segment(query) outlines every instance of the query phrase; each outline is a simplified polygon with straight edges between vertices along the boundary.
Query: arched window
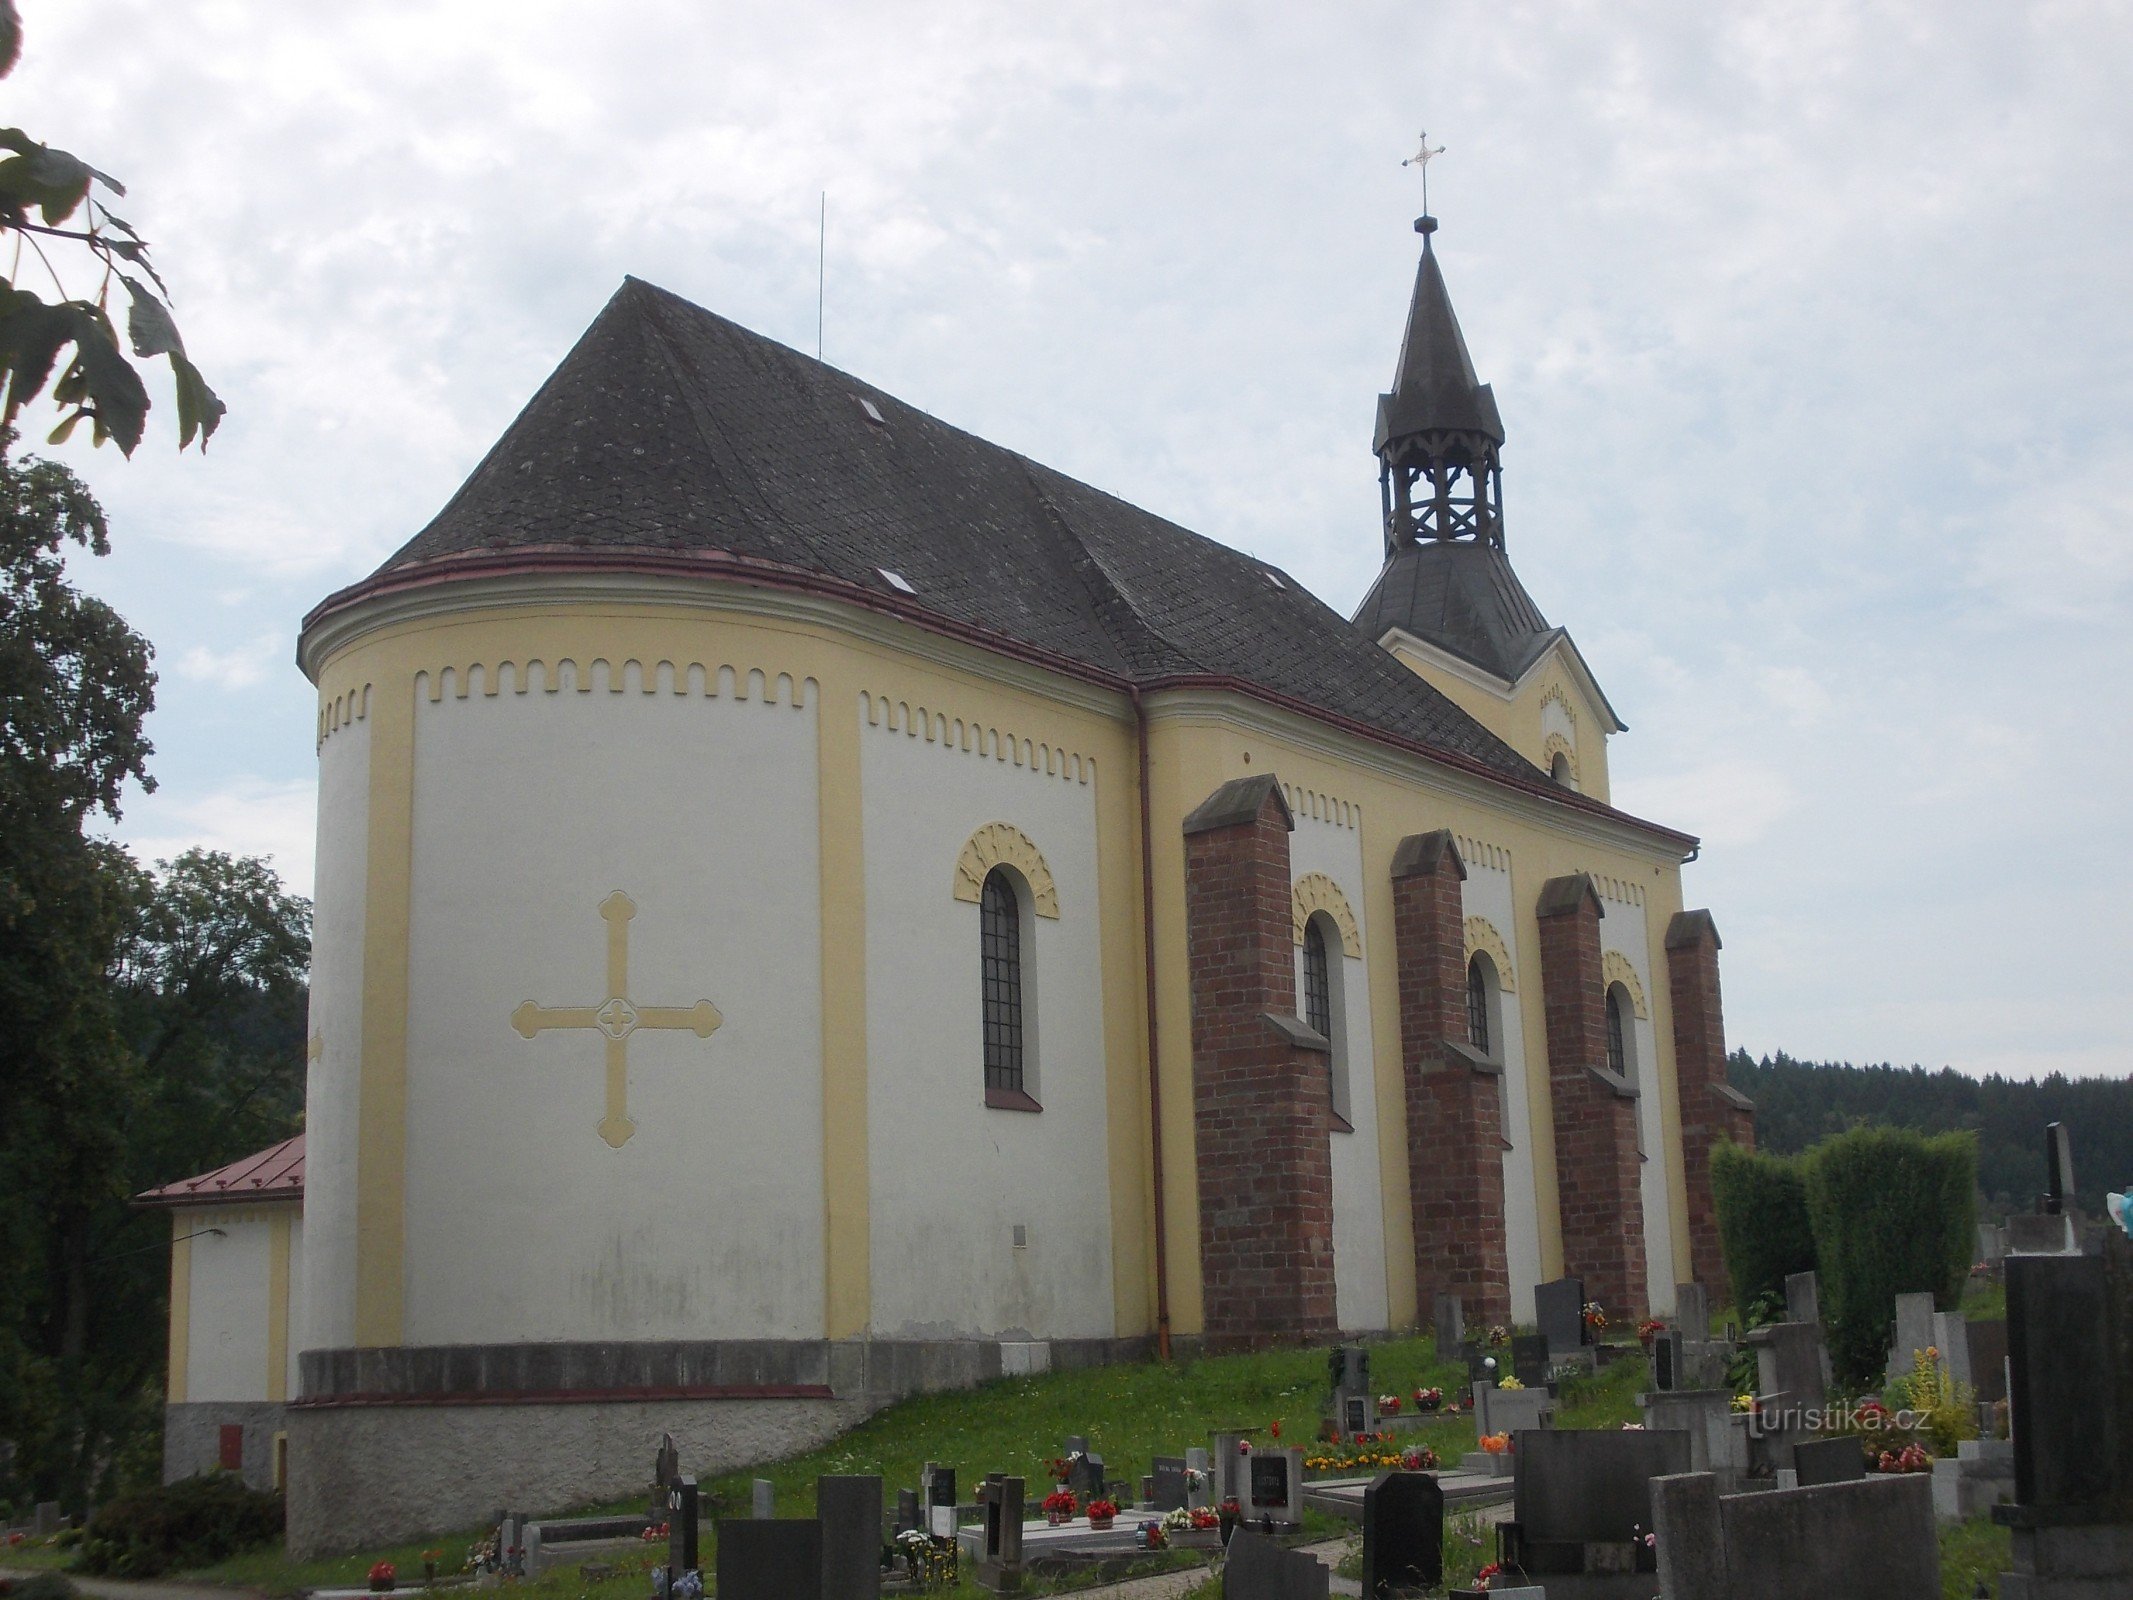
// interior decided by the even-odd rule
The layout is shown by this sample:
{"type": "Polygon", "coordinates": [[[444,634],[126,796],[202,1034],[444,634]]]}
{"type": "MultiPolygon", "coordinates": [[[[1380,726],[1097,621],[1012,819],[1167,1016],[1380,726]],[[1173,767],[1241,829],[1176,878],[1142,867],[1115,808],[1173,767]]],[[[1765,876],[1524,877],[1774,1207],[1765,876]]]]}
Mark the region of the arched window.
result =
{"type": "Polygon", "coordinates": [[[1328,950],[1321,920],[1315,916],[1306,924],[1303,968],[1304,1020],[1311,1028],[1330,1040],[1332,1033],[1331,999],[1328,950]]]}
{"type": "Polygon", "coordinates": [[[1623,988],[1618,984],[1609,987],[1606,996],[1606,1035],[1607,1065],[1610,1071],[1628,1082],[1633,1082],[1634,1063],[1628,1044],[1628,1020],[1630,1004],[1623,988]]]}
{"type": "Polygon", "coordinates": [[[1353,1132],[1346,1045],[1344,946],[1338,924],[1328,912],[1316,911],[1305,922],[1300,977],[1303,1019],[1307,1025],[1327,1039],[1330,1046],[1328,1057],[1330,1125],[1335,1132],[1353,1132]]]}
{"type": "Polygon", "coordinates": [[[1466,996],[1469,1043],[1486,1057],[1492,1051],[1489,1010],[1489,977],[1486,957],[1478,953],[1471,958],[1468,966],[1466,996]]]}
{"type": "Polygon", "coordinates": [[[1567,753],[1558,750],[1553,756],[1550,768],[1550,778],[1557,784],[1564,787],[1573,787],[1574,779],[1570,758],[1567,753]]]}
{"type": "Polygon", "coordinates": [[[1006,870],[995,867],[984,879],[980,901],[984,1068],[988,1102],[1026,1095],[1022,907],[1014,880],[1006,870]]]}

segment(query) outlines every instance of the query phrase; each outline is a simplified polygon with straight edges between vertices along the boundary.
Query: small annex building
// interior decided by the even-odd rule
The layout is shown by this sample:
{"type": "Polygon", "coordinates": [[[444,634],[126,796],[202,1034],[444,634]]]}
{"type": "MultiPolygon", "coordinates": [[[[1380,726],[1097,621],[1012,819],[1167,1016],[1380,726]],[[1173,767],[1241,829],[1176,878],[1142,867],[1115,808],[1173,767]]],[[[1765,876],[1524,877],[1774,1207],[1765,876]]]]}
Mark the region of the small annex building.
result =
{"type": "MultiPolygon", "coordinates": [[[[1610,805],[1609,744],[1624,728],[1567,631],[1547,623],[1509,561],[1497,406],[1465,349],[1428,224],[1391,389],[1376,399],[1384,571],[1352,620],[1283,571],[986,441],[668,292],[628,279],[437,518],[305,619],[297,653],[318,694],[319,813],[306,1169],[287,1411],[291,1548],[301,1553],[464,1525],[504,1504],[559,1508],[636,1485],[661,1429],[709,1472],[825,1439],[896,1396],[1025,1370],[1412,1328],[1455,1293],[1470,1323],[1531,1318],[1535,1283],[1574,1273],[1617,1319],[1669,1309],[1677,1282],[1721,1278],[1706,1161],[1718,1138],[1753,1141],[1748,1106],[1726,1087],[1715,924],[1682,896],[1694,836],[1610,805]]],[[[187,1377],[200,1369],[206,1249],[194,1238],[187,1377]]]]}
{"type": "Polygon", "coordinates": [[[139,1194],[137,1206],[169,1210],[172,1224],[169,1360],[165,1394],[164,1473],[166,1482],[212,1470],[236,1471],[255,1489],[281,1488],[286,1476],[285,1408],[298,1387],[297,1346],[292,1337],[302,1262],[305,1138],[302,1133],[238,1162],[139,1194]]]}

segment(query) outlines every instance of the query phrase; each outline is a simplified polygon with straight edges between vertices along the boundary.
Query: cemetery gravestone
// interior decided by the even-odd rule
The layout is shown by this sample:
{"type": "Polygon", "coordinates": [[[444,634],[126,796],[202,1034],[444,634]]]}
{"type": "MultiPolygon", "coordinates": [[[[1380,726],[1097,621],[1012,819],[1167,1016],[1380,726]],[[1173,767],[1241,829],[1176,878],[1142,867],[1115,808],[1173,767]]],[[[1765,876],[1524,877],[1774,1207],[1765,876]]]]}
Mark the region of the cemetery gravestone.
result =
{"type": "Polygon", "coordinates": [[[2007,1323],[2003,1318],[1970,1323],[1967,1330],[1972,1378],[1978,1402],[1989,1405],[2007,1398],[2006,1365],[2008,1351],[2007,1323]]]}
{"type": "Polygon", "coordinates": [[[1236,1498],[1243,1505],[1249,1493],[1246,1464],[1249,1459],[1249,1436],[1241,1432],[1222,1431],[1212,1434],[1210,1493],[1217,1504],[1223,1499],[1236,1498]]]}
{"type": "Polygon", "coordinates": [[[716,1594],[719,1600],[802,1600],[823,1593],[823,1526],[817,1519],[721,1520],[717,1524],[716,1594]]]}
{"type": "Polygon", "coordinates": [[[668,1566],[670,1574],[676,1577],[683,1573],[699,1570],[699,1491],[696,1479],[688,1474],[676,1478],[670,1486],[667,1498],[667,1517],[669,1533],[668,1566]]]}
{"type": "Polygon", "coordinates": [[[1702,1341],[1710,1338],[1710,1321],[1708,1295],[1704,1286],[1699,1283],[1676,1285],[1676,1311],[1674,1323],[1687,1340],[1702,1341]]]}
{"type": "Polygon", "coordinates": [[[1942,1593],[1930,1488],[1922,1475],[1875,1475],[1864,1481],[1722,1497],[1709,1474],[1663,1476],[1651,1484],[1659,1589],[1665,1600],[1920,1600],[1938,1600],[1942,1593]]]}
{"type": "Polygon", "coordinates": [[[1935,1313],[1932,1319],[1933,1346],[1939,1353],[1938,1364],[1952,1382],[1975,1389],[1969,1335],[1970,1325],[1961,1311],[1950,1313],[1935,1313]]]}
{"type": "Polygon", "coordinates": [[[1329,1600],[1329,1569],[1307,1553],[1287,1550],[1250,1528],[1240,1527],[1230,1539],[1223,1577],[1223,1600],[1329,1600]]]}
{"type": "Polygon", "coordinates": [[[751,1514],[756,1520],[767,1520],[775,1517],[775,1497],[774,1484],[770,1479],[752,1479],[751,1514]]]}
{"type": "Polygon", "coordinates": [[[1466,1365],[1468,1382],[1492,1381],[1495,1371],[1496,1354],[1492,1348],[1476,1343],[1470,1342],[1462,1346],[1461,1353],[1466,1365]]]}
{"type": "Polygon", "coordinates": [[[937,1536],[952,1538],[956,1532],[957,1482],[954,1468],[928,1462],[922,1471],[921,1492],[925,1505],[927,1531],[937,1536]]]}
{"type": "Polygon", "coordinates": [[[1187,1450],[1185,1457],[1187,1509],[1207,1509],[1214,1503],[1213,1482],[1209,1451],[1195,1447],[1187,1450]]]}
{"type": "Polygon", "coordinates": [[[1460,1296],[1440,1293],[1435,1296],[1433,1305],[1436,1348],[1440,1360],[1450,1359],[1452,1353],[1460,1348],[1464,1341],[1463,1303],[1460,1296]]]}
{"type": "Polygon", "coordinates": [[[1442,1581],[1444,1497],[1436,1478],[1422,1473],[1384,1472],[1365,1489],[1363,1501],[1362,1593],[1367,1596],[1394,1596],[1410,1590],[1418,1594],[1442,1581]]]}
{"type": "Polygon", "coordinates": [[[1025,1480],[1019,1477],[1002,1477],[988,1483],[985,1496],[985,1554],[978,1573],[979,1584],[991,1590],[1002,1591],[1019,1588],[1023,1572],[1023,1521],[1026,1491],[1025,1480]]]}
{"type": "Polygon", "coordinates": [[[1910,1371],[1917,1354],[1933,1346],[1934,1297],[1929,1293],[1906,1293],[1895,1296],[1895,1341],[1892,1347],[1889,1372],[1891,1378],[1910,1371]]]}
{"type": "MultiPolygon", "coordinates": [[[[1515,1522],[1504,1526],[1505,1565],[1516,1564],[1555,1595],[1557,1578],[1589,1573],[1621,1575],[1652,1570],[1649,1550],[1639,1542],[1639,1531],[1653,1527],[1650,1479],[1689,1470],[1690,1438],[1685,1432],[1639,1430],[1558,1432],[1550,1430],[1521,1435],[1514,1471],[1515,1522]]],[[[1564,1595],[1575,1593],[1574,1586],[1563,1585],[1564,1595]]]]}
{"type": "Polygon", "coordinates": [[[1820,1323],[1818,1278],[1814,1271],[1786,1275],[1785,1292],[1788,1321],[1803,1323],[1820,1323]]]}
{"type": "Polygon", "coordinates": [[[883,1503],[883,1479],[872,1475],[834,1475],[817,1477],[817,1519],[821,1526],[822,1600],[878,1600],[881,1586],[881,1527],[883,1503]]]}
{"type": "Polygon", "coordinates": [[[1846,1437],[1804,1441],[1796,1445],[1793,1452],[1797,1486],[1804,1488],[1862,1480],[1865,1476],[1864,1450],[1855,1438],[1846,1437]]]}
{"type": "Polygon", "coordinates": [[[1512,1373],[1520,1383],[1530,1387],[1538,1387],[1546,1384],[1550,1354],[1549,1343],[1545,1335],[1515,1335],[1511,1342],[1511,1361],[1512,1373]]]}
{"type": "Polygon", "coordinates": [[[919,1492],[913,1490],[903,1489],[898,1491],[898,1498],[894,1532],[900,1534],[906,1531],[921,1530],[925,1524],[921,1513],[919,1492]]]}
{"type": "Polygon", "coordinates": [[[1589,1339],[1584,1319],[1585,1291],[1582,1278],[1565,1278],[1535,1286],[1536,1320],[1553,1359],[1564,1359],[1577,1353],[1589,1339]]]}
{"type": "Polygon", "coordinates": [[[2054,1122],[2046,1125],[2045,1134],[2047,1185],[2043,1208],[2048,1215],[2070,1214],[2076,1210],[2074,1203],[2075,1191],[2069,1131],[2062,1123],[2054,1122]]]}
{"type": "Polygon", "coordinates": [[[1668,1391],[1687,1386],[1682,1383],[1684,1338],[1680,1329],[1665,1329],[1654,1337],[1651,1347],[1654,1387],[1659,1390],[1668,1391]]]}
{"type": "Polygon", "coordinates": [[[2079,1248],[2072,1215],[2018,1214],[2008,1218],[2007,1229],[2009,1255],[2078,1253],[2079,1248]]]}
{"type": "Polygon", "coordinates": [[[1369,1350],[1362,1345],[1336,1346],[1330,1358],[1333,1395],[1333,1417],[1338,1431],[1351,1436],[1378,1432],[1376,1397],[1371,1385],[1369,1350]]]}
{"type": "Polygon", "coordinates": [[[1245,1517],[1254,1521],[1270,1518],[1280,1527],[1299,1526],[1302,1520],[1303,1454],[1300,1449],[1254,1450],[1249,1459],[1248,1497],[1240,1497],[1245,1517]]]}
{"type": "Polygon", "coordinates": [[[679,1454],[671,1434],[662,1433],[655,1457],[654,1471],[652,1481],[663,1505],[666,1488],[680,1475],[679,1454]]]}
{"type": "Polygon", "coordinates": [[[1150,1504],[1158,1511],[1165,1512],[1186,1507],[1188,1503],[1187,1484],[1187,1460],[1183,1457],[1156,1456],[1152,1461],[1150,1504]]]}

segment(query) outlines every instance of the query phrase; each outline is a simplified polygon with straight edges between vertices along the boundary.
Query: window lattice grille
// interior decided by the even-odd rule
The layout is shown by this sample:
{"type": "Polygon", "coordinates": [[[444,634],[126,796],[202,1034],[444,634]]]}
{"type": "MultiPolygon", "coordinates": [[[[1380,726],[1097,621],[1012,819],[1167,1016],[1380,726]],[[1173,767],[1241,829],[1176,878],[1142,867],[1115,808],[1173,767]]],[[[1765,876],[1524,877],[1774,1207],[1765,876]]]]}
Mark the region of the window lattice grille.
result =
{"type": "Polygon", "coordinates": [[[986,877],[981,893],[981,956],[985,1081],[987,1089],[1021,1091],[1024,1080],[1023,999],[1020,907],[1015,889],[1005,874],[996,869],[986,877]]]}

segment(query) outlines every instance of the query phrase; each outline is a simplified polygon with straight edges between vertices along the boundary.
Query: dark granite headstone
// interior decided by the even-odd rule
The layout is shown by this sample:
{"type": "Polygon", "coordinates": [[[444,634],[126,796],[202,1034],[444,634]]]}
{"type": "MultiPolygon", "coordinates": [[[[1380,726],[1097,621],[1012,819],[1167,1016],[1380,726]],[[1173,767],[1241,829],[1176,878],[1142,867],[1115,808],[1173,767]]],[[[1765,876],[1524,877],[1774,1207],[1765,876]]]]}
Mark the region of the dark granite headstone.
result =
{"type": "Polygon", "coordinates": [[[2045,1128],[2047,1183],[2043,1209],[2049,1215],[2061,1215],[2075,1211],[2075,1188],[2069,1131],[2062,1123],[2052,1121],[2045,1128]]]}
{"type": "Polygon", "coordinates": [[[1103,1495],[1105,1490],[1105,1464],[1102,1456],[1091,1453],[1084,1453],[1070,1462],[1069,1487],[1085,1500],[1103,1495]]]}
{"type": "Polygon", "coordinates": [[[1674,1430],[1542,1430],[1519,1434],[1514,1470],[1515,1531],[1507,1540],[1506,1564],[1515,1545],[1520,1563],[1532,1574],[1592,1571],[1592,1560],[1635,1563],[1620,1570],[1636,1570],[1648,1559],[1634,1546],[1638,1529],[1652,1529],[1651,1478],[1690,1471],[1692,1451],[1690,1434],[1674,1430]]]}
{"type": "Polygon", "coordinates": [[[1152,1461],[1152,1491],[1149,1502],[1156,1510],[1165,1512],[1187,1506],[1187,1463],[1183,1457],[1156,1456],[1152,1461]]]}
{"type": "Polygon", "coordinates": [[[662,1433],[655,1457],[653,1481],[662,1491],[680,1475],[678,1450],[670,1433],[662,1433]]]}
{"type": "Polygon", "coordinates": [[[1330,1570],[1309,1554],[1285,1549],[1266,1536],[1241,1525],[1230,1539],[1222,1581],[1224,1600],[1328,1600],[1330,1570]]]}
{"type": "Polygon", "coordinates": [[[1269,1451],[1254,1452],[1250,1459],[1249,1478],[1249,1497],[1246,1503],[1247,1514],[1279,1511],[1285,1515],[1291,1496],[1291,1460],[1286,1451],[1269,1451]]]}
{"type": "Polygon", "coordinates": [[[1493,1378],[1493,1370],[1488,1367],[1487,1362],[1500,1352],[1481,1343],[1469,1341],[1461,1346],[1461,1355],[1465,1363],[1469,1382],[1482,1381],[1493,1378]]]}
{"type": "Polygon", "coordinates": [[[919,1495],[916,1490],[902,1489],[898,1491],[897,1511],[893,1531],[899,1534],[906,1531],[923,1529],[924,1524],[919,1495]]]}
{"type": "Polygon", "coordinates": [[[1023,1571],[1023,1523],[1026,1488],[1025,1480],[1019,1477],[996,1476],[988,1480],[984,1496],[985,1514],[984,1553],[977,1576],[980,1586],[1000,1592],[1019,1587],[1023,1571]]]}
{"type": "Polygon", "coordinates": [[[1801,1442],[1794,1447],[1793,1455],[1798,1487],[1804,1488],[1862,1480],[1866,1474],[1863,1448],[1856,1438],[1836,1437],[1801,1442]]]}
{"type": "Polygon", "coordinates": [[[2123,1451],[2133,1443],[2119,1438],[2123,1419],[2109,1322],[2105,1262],[2097,1256],[2009,1256],[2005,1265],[2017,1504],[2043,1512],[2078,1512],[2104,1505],[2125,1492],[2117,1476],[2123,1451]]]}
{"type": "Polygon", "coordinates": [[[1541,1335],[1545,1337],[1552,1355],[1559,1358],[1572,1354],[1587,1342],[1588,1333],[1582,1313],[1586,1300],[1583,1279],[1565,1278],[1535,1286],[1536,1318],[1541,1335]]]}
{"type": "Polygon", "coordinates": [[[1982,1403],[1994,1403],[2006,1398],[2006,1362],[2008,1354],[2007,1322],[2003,1319],[1972,1322],[1969,1326],[1971,1372],[1977,1400],[1982,1403]]]}
{"type": "Polygon", "coordinates": [[[716,1593],[719,1600],[803,1600],[823,1593],[823,1525],[816,1519],[751,1520],[721,1519],[717,1525],[716,1593]]]}
{"type": "Polygon", "coordinates": [[[840,1475],[817,1477],[817,1518],[822,1528],[822,1600],[879,1600],[881,1575],[882,1478],[871,1475],[840,1475]]]}
{"type": "Polygon", "coordinates": [[[926,1529],[935,1535],[952,1537],[955,1532],[955,1509],[958,1504],[955,1468],[928,1462],[921,1471],[921,1491],[926,1517],[926,1529]]]}
{"type": "Polygon", "coordinates": [[[1362,1593],[1368,1596],[1394,1595],[1411,1588],[1418,1593],[1442,1581],[1444,1503],[1442,1491],[1435,1477],[1422,1473],[1384,1472],[1363,1491],[1362,1593]]]}
{"type": "Polygon", "coordinates": [[[1654,1337],[1651,1347],[1654,1388],[1661,1391],[1669,1391],[1682,1387],[1684,1337],[1681,1329],[1664,1329],[1654,1337]]]}
{"type": "Polygon", "coordinates": [[[1543,1335],[1515,1335],[1511,1341],[1510,1354],[1511,1373],[1522,1384],[1530,1388],[1545,1386],[1551,1352],[1548,1341],[1543,1335]]]}
{"type": "Polygon", "coordinates": [[[699,1568],[699,1491],[696,1478],[682,1474],[669,1484],[666,1509],[669,1533],[668,1569],[676,1576],[699,1568]]]}

